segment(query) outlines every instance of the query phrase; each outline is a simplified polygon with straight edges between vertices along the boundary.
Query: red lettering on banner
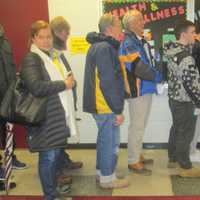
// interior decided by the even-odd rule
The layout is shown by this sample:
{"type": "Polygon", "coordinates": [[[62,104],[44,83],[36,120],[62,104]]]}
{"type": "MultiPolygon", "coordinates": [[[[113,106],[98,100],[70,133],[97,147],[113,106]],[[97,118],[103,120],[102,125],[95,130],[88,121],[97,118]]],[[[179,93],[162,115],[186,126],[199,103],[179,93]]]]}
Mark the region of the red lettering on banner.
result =
{"type": "Polygon", "coordinates": [[[147,14],[144,14],[143,16],[145,24],[150,22],[151,21],[148,17],[147,14]]]}
{"type": "Polygon", "coordinates": [[[152,21],[156,21],[157,19],[154,15],[154,13],[150,13],[151,22],[152,21]]]}
{"type": "Polygon", "coordinates": [[[128,12],[129,11],[129,7],[127,5],[125,8],[126,12],[128,12]]]}
{"type": "Polygon", "coordinates": [[[171,10],[171,12],[172,16],[176,16],[177,15],[177,11],[176,7],[172,7],[171,10]]]}
{"type": "Polygon", "coordinates": [[[132,6],[131,4],[131,9],[137,9],[137,4],[133,4],[132,6]]]}
{"type": "Polygon", "coordinates": [[[159,11],[156,12],[157,18],[158,20],[163,19],[165,18],[163,10],[159,11]]]}
{"type": "Polygon", "coordinates": [[[116,9],[112,11],[112,14],[117,17],[120,16],[118,14],[118,10],[116,9]]]}
{"type": "Polygon", "coordinates": [[[180,15],[181,15],[185,14],[185,10],[183,6],[179,6],[178,9],[180,15]]]}
{"type": "Polygon", "coordinates": [[[165,18],[169,18],[171,16],[170,13],[169,9],[164,9],[165,18]]]}
{"type": "Polygon", "coordinates": [[[139,3],[138,6],[139,11],[146,11],[147,9],[146,3],[139,3]]]}
{"type": "Polygon", "coordinates": [[[125,12],[123,8],[120,8],[119,12],[119,16],[122,17],[124,16],[125,12]]]}
{"type": "MultiPolygon", "coordinates": [[[[165,19],[178,15],[184,15],[185,13],[185,8],[184,6],[174,7],[168,8],[162,10],[158,10],[155,12],[153,12],[147,13],[143,15],[145,23],[148,23],[157,21],[165,19]]],[[[135,4],[127,6],[126,6],[123,8],[117,8],[113,10],[112,9],[112,14],[115,16],[122,18],[129,10],[137,8],[139,11],[139,8],[147,11],[147,4],[145,3],[138,3],[140,4],[135,4]]],[[[143,13],[145,13],[144,11],[143,13]]]]}

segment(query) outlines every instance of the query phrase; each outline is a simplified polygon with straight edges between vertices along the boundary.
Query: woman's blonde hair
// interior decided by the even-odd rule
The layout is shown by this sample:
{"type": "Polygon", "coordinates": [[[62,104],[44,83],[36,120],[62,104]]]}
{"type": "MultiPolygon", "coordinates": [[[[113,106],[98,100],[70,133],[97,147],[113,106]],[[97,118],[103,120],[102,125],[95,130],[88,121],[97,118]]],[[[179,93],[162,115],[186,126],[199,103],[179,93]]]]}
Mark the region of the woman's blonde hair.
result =
{"type": "Polygon", "coordinates": [[[38,32],[42,29],[50,28],[50,26],[47,22],[42,20],[39,20],[35,22],[31,25],[30,33],[30,37],[33,38],[38,34],[38,32]]]}
{"type": "Polygon", "coordinates": [[[51,28],[50,27],[50,26],[48,22],[41,20],[39,20],[35,22],[31,25],[30,32],[29,40],[28,45],[29,47],[32,43],[32,39],[38,34],[41,29],[51,28]]]}

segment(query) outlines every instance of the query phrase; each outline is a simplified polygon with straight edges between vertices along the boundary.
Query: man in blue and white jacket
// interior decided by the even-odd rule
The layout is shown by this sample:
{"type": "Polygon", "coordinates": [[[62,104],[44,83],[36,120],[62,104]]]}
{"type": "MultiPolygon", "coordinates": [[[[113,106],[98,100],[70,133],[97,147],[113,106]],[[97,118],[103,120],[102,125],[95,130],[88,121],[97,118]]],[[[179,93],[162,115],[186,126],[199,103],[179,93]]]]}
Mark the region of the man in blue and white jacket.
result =
{"type": "Polygon", "coordinates": [[[145,41],[143,37],[144,27],[144,22],[143,15],[137,10],[132,10],[125,14],[123,19],[123,23],[125,30],[125,38],[121,45],[120,52],[120,60],[123,73],[125,81],[125,86],[126,92],[128,99],[129,110],[130,116],[130,122],[128,134],[128,168],[132,170],[133,172],[145,175],[151,175],[151,170],[145,168],[145,163],[154,161],[151,159],[144,159],[142,154],[142,150],[143,138],[152,103],[152,94],[157,92],[156,85],[157,82],[161,81],[161,74],[155,69],[154,64],[153,58],[150,51],[149,44],[145,41]]]}

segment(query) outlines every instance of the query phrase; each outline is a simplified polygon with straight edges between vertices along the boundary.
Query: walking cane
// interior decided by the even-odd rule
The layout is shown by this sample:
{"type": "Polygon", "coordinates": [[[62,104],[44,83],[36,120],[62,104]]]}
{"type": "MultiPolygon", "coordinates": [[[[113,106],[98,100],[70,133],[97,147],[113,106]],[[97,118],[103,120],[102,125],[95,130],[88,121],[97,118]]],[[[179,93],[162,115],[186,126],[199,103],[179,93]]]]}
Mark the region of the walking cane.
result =
{"type": "Polygon", "coordinates": [[[9,187],[10,183],[9,181],[12,170],[12,163],[13,147],[13,129],[14,125],[10,123],[6,123],[6,144],[4,152],[4,174],[5,178],[4,178],[6,194],[8,195],[9,187]]]}

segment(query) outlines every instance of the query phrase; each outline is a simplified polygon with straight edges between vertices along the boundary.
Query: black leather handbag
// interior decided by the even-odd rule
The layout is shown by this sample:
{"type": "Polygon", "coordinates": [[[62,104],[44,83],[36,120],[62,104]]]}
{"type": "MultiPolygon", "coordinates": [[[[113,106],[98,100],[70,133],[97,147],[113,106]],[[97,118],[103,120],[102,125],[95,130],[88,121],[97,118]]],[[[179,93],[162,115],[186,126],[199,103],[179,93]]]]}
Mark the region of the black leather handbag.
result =
{"type": "Polygon", "coordinates": [[[25,125],[32,125],[32,126],[41,124],[45,119],[46,108],[46,104],[47,98],[45,97],[36,97],[34,96],[25,88],[23,83],[19,76],[16,80],[17,81],[13,81],[10,85],[4,97],[0,107],[0,116],[5,120],[12,123],[17,123],[25,125]]]}

